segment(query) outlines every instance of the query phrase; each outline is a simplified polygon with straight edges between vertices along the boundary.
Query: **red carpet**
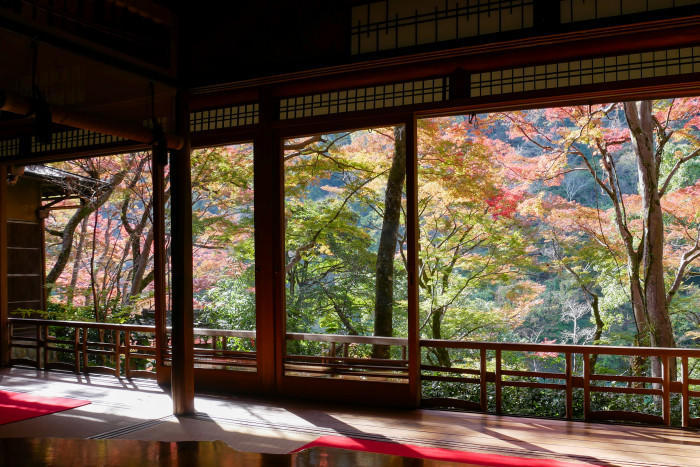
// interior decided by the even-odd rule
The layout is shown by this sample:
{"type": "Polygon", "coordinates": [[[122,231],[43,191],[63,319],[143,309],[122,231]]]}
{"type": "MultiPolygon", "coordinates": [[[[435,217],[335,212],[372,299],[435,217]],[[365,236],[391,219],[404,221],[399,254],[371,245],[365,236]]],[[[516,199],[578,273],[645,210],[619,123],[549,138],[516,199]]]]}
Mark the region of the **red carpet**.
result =
{"type": "Polygon", "coordinates": [[[475,466],[510,467],[592,467],[592,464],[566,462],[557,460],[548,459],[526,458],[484,453],[470,452],[394,443],[337,436],[322,436],[292,452],[296,452],[313,447],[328,447],[362,451],[416,458],[466,463],[475,466]]]}
{"type": "Polygon", "coordinates": [[[51,397],[44,397],[21,393],[17,393],[0,391],[0,425],[67,410],[89,404],[89,401],[74,399],[51,397]]]}

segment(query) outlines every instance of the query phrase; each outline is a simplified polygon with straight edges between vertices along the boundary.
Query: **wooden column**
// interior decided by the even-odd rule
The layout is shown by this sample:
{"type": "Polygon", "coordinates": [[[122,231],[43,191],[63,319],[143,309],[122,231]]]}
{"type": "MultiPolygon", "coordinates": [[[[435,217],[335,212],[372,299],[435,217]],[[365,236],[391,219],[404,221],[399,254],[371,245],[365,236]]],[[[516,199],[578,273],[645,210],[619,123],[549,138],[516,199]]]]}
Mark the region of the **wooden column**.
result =
{"type": "Polygon", "coordinates": [[[179,90],[176,99],[176,132],[184,137],[185,143],[182,149],[171,152],[170,164],[171,198],[172,316],[172,361],[171,386],[174,414],[179,415],[194,414],[193,310],[192,257],[192,209],[190,160],[191,154],[189,124],[189,109],[186,92],[179,90]]]}
{"type": "Polygon", "coordinates": [[[10,351],[9,342],[10,338],[8,318],[8,296],[7,273],[7,264],[8,260],[7,251],[7,165],[0,165],[0,367],[9,366],[10,356],[10,351]]]}
{"type": "Polygon", "coordinates": [[[688,428],[690,424],[690,414],[689,393],[690,391],[688,379],[689,377],[689,364],[687,356],[683,356],[681,360],[682,362],[682,382],[681,380],[682,388],[682,428],[688,428]]]}
{"type": "Polygon", "coordinates": [[[488,412],[487,381],[488,383],[487,366],[487,350],[484,346],[480,350],[480,407],[482,412],[488,412]]]}
{"type": "Polygon", "coordinates": [[[497,415],[502,415],[502,353],[501,349],[496,349],[495,352],[495,410],[497,415]]]}
{"type": "Polygon", "coordinates": [[[166,254],[164,197],[165,193],[164,170],[167,163],[167,151],[161,144],[153,149],[151,165],[152,177],[154,246],[154,313],[156,332],[155,336],[156,350],[156,377],[159,384],[167,383],[168,373],[165,368],[163,355],[167,347],[166,324],[166,254]]]}
{"type": "Polygon", "coordinates": [[[263,95],[261,99],[260,124],[254,140],[254,197],[256,270],[256,323],[257,335],[256,346],[258,367],[264,392],[271,393],[275,391],[283,372],[282,361],[286,336],[284,297],[284,276],[282,269],[284,250],[284,180],[282,154],[282,143],[279,131],[272,126],[278,114],[277,99],[263,95]]]}
{"type": "MultiPolygon", "coordinates": [[[[663,391],[662,398],[662,415],[665,425],[670,426],[671,422],[671,405],[670,401],[671,395],[671,357],[664,355],[660,357],[662,362],[663,380],[662,387],[663,391]]],[[[674,356],[673,361],[674,368],[676,365],[676,360],[674,356]]]]}
{"type": "Polygon", "coordinates": [[[572,362],[572,353],[566,351],[565,356],[565,367],[566,389],[566,420],[573,420],[573,385],[572,362]]]}
{"type": "Polygon", "coordinates": [[[414,114],[405,123],[406,157],[406,192],[407,200],[406,223],[408,259],[408,348],[409,370],[409,389],[411,401],[416,407],[420,405],[421,393],[420,370],[421,361],[419,320],[418,261],[419,244],[418,193],[417,132],[417,122],[414,114]]]}
{"type": "Polygon", "coordinates": [[[591,407],[590,409],[591,402],[590,379],[591,375],[590,360],[590,355],[587,353],[582,353],[584,369],[583,374],[583,401],[584,421],[590,421],[591,417],[591,407]]]}

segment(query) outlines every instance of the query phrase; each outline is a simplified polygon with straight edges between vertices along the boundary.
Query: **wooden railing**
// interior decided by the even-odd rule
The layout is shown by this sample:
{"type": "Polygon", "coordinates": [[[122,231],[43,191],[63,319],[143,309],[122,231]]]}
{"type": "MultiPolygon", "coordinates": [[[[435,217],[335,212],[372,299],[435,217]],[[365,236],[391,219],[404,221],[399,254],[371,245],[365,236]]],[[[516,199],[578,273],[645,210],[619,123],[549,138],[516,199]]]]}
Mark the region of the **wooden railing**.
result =
{"type": "MultiPolygon", "coordinates": [[[[582,416],[584,420],[630,420],[648,423],[671,424],[671,395],[680,394],[681,418],[683,427],[700,426],[700,418],[691,418],[690,398],[700,398],[700,379],[691,377],[690,360],[700,361],[700,349],[561,345],[454,341],[444,340],[420,340],[420,347],[423,352],[442,350],[463,353],[461,360],[447,365],[421,365],[421,381],[457,384],[465,396],[470,385],[477,391],[478,401],[447,397],[423,397],[422,404],[427,407],[453,407],[486,412],[504,413],[503,388],[512,387],[564,391],[565,418],[574,419],[574,391],[582,395],[582,416]],[[590,357],[602,355],[660,359],[662,376],[644,376],[595,374],[590,357]],[[593,393],[629,394],[655,397],[662,415],[623,411],[591,409],[593,393]],[[528,354],[531,361],[551,362],[553,357],[563,357],[563,361],[546,367],[560,370],[542,371],[507,367],[502,357],[509,352],[528,354]],[[582,361],[582,371],[574,371],[574,361],[582,361]],[[671,377],[673,365],[679,369],[676,380],[671,377]],[[489,405],[489,391],[494,397],[489,405]]],[[[65,369],[78,372],[104,372],[127,377],[153,377],[157,355],[155,344],[156,326],[53,320],[10,318],[11,345],[14,364],[30,365],[42,369],[65,369]],[[21,349],[34,351],[19,357],[21,349]],[[149,363],[134,364],[138,359],[149,363]]],[[[286,375],[404,383],[408,381],[407,338],[300,333],[286,333],[287,342],[302,341],[320,343],[323,355],[289,354],[284,357],[284,370],[286,375]],[[390,359],[370,358],[368,346],[388,345],[394,356],[390,359]]],[[[232,339],[246,340],[248,347],[255,348],[256,331],[205,329],[195,328],[195,366],[201,368],[244,371],[257,371],[256,352],[230,349],[232,339]]],[[[166,329],[167,345],[160,356],[167,367],[171,361],[170,330],[166,329]]]]}
{"type": "MultiPolygon", "coordinates": [[[[61,369],[78,372],[110,373],[117,376],[136,377],[154,377],[157,352],[155,345],[156,328],[152,325],[141,325],[16,318],[10,318],[11,349],[34,349],[34,359],[24,356],[11,358],[11,363],[29,365],[41,369],[61,369]],[[140,360],[147,363],[139,365],[133,363],[140,360]],[[65,329],[58,336],[56,329],[65,329]],[[66,358],[55,358],[60,355],[70,355],[66,358]],[[133,369],[134,365],[145,368],[133,369]]],[[[254,348],[256,331],[225,330],[194,328],[195,339],[194,360],[196,368],[231,369],[246,371],[257,371],[256,352],[227,349],[229,338],[247,339],[254,348]]],[[[166,331],[167,346],[163,349],[161,357],[164,365],[170,365],[171,359],[170,327],[166,331]]]]}
{"type": "Polygon", "coordinates": [[[509,386],[515,387],[560,390],[565,392],[565,418],[573,419],[573,389],[580,388],[583,392],[583,419],[588,420],[625,420],[671,425],[671,394],[681,394],[681,417],[683,427],[700,426],[700,419],[690,417],[690,398],[700,397],[700,391],[691,390],[691,386],[700,385],[700,379],[689,378],[689,359],[700,359],[700,349],[603,346],[590,346],[452,341],[444,340],[420,340],[421,349],[456,349],[478,353],[478,368],[421,365],[421,380],[479,385],[479,402],[447,398],[423,398],[423,405],[440,407],[450,406],[488,412],[488,385],[493,384],[495,413],[503,413],[502,389],[509,386]],[[663,372],[661,377],[597,374],[591,370],[591,355],[605,355],[660,358],[663,372]],[[614,393],[655,396],[660,399],[661,416],[634,412],[606,410],[595,411],[591,407],[591,393],[614,393]],[[508,370],[503,366],[503,352],[515,352],[537,354],[546,357],[564,355],[564,372],[508,370]],[[581,356],[583,370],[580,376],[574,374],[572,363],[577,355],[581,356]],[[679,382],[671,380],[671,365],[680,360],[679,382]]]}
{"type": "Polygon", "coordinates": [[[408,377],[407,339],[403,338],[348,335],[302,333],[286,333],[287,341],[301,341],[325,343],[326,347],[325,356],[309,355],[287,354],[284,359],[285,374],[299,376],[321,376],[348,379],[377,380],[399,382],[406,382],[408,377]],[[400,358],[392,359],[380,359],[354,356],[353,348],[361,345],[383,345],[400,349],[400,358]]]}

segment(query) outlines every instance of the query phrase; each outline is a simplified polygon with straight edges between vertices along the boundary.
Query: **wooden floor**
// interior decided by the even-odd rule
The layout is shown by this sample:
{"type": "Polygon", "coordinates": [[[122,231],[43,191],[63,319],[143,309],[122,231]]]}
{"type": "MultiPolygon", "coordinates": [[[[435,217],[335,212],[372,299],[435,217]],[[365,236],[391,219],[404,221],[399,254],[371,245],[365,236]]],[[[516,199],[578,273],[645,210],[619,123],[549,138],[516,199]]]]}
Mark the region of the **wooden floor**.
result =
{"type": "Polygon", "coordinates": [[[236,450],[272,453],[287,453],[323,435],[337,434],[368,439],[535,458],[549,458],[615,466],[700,466],[700,432],[666,428],[595,424],[428,410],[397,411],[284,401],[277,403],[249,398],[198,395],[196,402],[197,416],[176,418],[171,415],[172,403],[169,394],[150,380],[128,380],[99,375],[90,376],[12,368],[0,371],[0,390],[31,393],[39,395],[80,398],[90,400],[91,404],[64,412],[0,426],[0,437],[51,437],[169,441],[224,441],[236,450]]]}

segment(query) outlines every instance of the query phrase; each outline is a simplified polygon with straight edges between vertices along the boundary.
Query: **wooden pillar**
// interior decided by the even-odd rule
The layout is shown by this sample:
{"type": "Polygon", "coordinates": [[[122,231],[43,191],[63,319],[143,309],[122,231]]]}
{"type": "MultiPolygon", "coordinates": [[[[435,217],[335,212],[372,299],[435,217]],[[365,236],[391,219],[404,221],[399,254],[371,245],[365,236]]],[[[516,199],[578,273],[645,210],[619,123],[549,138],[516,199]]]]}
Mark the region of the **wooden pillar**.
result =
{"type": "Polygon", "coordinates": [[[162,144],[153,148],[151,167],[152,176],[154,247],[154,304],[156,358],[156,377],[159,384],[168,383],[169,374],[164,366],[164,352],[167,347],[166,324],[166,252],[165,229],[165,214],[164,197],[165,193],[164,170],[167,163],[167,151],[162,144]]]}
{"type": "Polygon", "coordinates": [[[690,411],[689,394],[690,390],[689,385],[689,364],[687,356],[682,356],[682,382],[681,380],[682,387],[682,428],[688,428],[690,424],[690,411]]]}
{"type": "Polygon", "coordinates": [[[271,393],[275,391],[283,373],[282,361],[286,336],[284,296],[284,274],[282,270],[284,251],[284,180],[281,137],[279,131],[274,128],[272,124],[277,118],[278,112],[277,99],[263,95],[261,101],[260,123],[254,140],[254,198],[256,271],[256,326],[257,334],[256,347],[258,367],[264,392],[271,393]]]}
{"type": "Polygon", "coordinates": [[[587,353],[582,353],[584,369],[583,376],[583,401],[584,421],[590,421],[591,417],[591,402],[590,379],[591,375],[590,360],[590,355],[587,353]]]}
{"type": "Polygon", "coordinates": [[[0,165],[0,367],[8,366],[10,359],[10,337],[8,317],[8,300],[7,267],[8,258],[7,251],[7,165],[0,165]]]}
{"type": "Polygon", "coordinates": [[[573,384],[572,361],[572,353],[566,351],[565,356],[565,369],[566,391],[566,403],[565,401],[566,409],[566,420],[573,420],[573,384]]]}
{"type": "Polygon", "coordinates": [[[673,362],[673,366],[676,367],[676,360],[673,356],[673,361],[669,355],[664,355],[660,357],[662,362],[663,380],[662,387],[663,391],[662,398],[662,415],[665,425],[670,426],[671,422],[671,405],[670,401],[671,395],[671,361],[673,362]]]}
{"type": "Polygon", "coordinates": [[[497,415],[502,415],[502,352],[500,348],[495,350],[495,410],[497,415]]]}
{"type": "Polygon", "coordinates": [[[179,415],[194,414],[194,369],[193,346],[193,295],[192,272],[192,209],[190,159],[191,156],[188,97],[185,91],[179,90],[176,99],[176,133],[185,137],[185,143],[182,149],[171,152],[170,165],[171,195],[171,247],[172,275],[172,361],[171,386],[174,414],[179,415]]]}
{"type": "Polygon", "coordinates": [[[420,406],[421,393],[420,370],[421,360],[419,320],[418,261],[419,244],[418,193],[417,132],[416,116],[412,115],[405,123],[406,157],[406,189],[407,203],[406,222],[408,261],[408,328],[409,390],[411,401],[416,406],[420,406]]]}
{"type": "Polygon", "coordinates": [[[487,348],[483,346],[480,350],[480,407],[482,412],[488,412],[487,382],[487,348]]]}

